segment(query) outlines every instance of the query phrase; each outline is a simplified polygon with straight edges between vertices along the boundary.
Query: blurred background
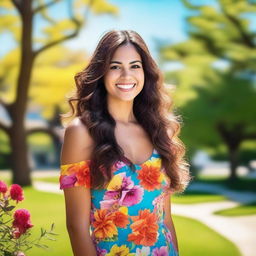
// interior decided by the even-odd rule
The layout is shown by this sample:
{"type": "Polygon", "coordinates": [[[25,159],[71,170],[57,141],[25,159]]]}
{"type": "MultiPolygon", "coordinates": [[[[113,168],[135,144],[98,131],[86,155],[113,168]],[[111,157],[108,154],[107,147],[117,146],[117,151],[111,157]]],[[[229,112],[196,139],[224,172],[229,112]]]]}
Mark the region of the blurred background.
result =
{"type": "Polygon", "coordinates": [[[70,109],[66,100],[75,88],[74,75],[85,67],[99,40],[104,33],[112,29],[131,29],[139,33],[145,40],[153,57],[164,74],[166,84],[171,86],[170,95],[174,101],[174,111],[183,119],[181,136],[187,148],[187,155],[193,179],[185,193],[172,196],[172,210],[177,231],[181,256],[200,255],[240,255],[251,256],[255,255],[256,205],[256,1],[250,0],[123,0],[1,0],[0,6],[0,179],[10,184],[17,183],[24,187],[26,199],[21,205],[30,209],[35,227],[35,233],[52,222],[56,223],[56,231],[59,235],[56,242],[49,242],[49,253],[37,248],[28,251],[26,255],[72,255],[65,226],[64,205],[63,194],[58,190],[59,159],[64,129],[58,114],[65,113],[70,109]]]}

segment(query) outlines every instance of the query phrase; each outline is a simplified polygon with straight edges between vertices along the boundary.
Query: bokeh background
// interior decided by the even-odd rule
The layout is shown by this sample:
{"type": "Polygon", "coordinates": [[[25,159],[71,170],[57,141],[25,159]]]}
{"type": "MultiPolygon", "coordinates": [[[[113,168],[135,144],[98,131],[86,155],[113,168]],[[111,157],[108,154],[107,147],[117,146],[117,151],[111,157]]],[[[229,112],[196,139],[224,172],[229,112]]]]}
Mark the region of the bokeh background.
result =
{"type": "Polygon", "coordinates": [[[53,256],[72,255],[65,226],[64,202],[63,195],[58,189],[59,159],[64,129],[58,114],[67,112],[69,108],[66,100],[75,88],[74,75],[85,67],[101,36],[110,29],[131,29],[137,31],[144,39],[164,75],[166,84],[174,101],[174,110],[183,119],[181,136],[187,148],[187,157],[194,178],[185,193],[172,196],[172,210],[177,231],[181,256],[206,255],[254,256],[256,249],[255,240],[256,219],[256,1],[252,0],[138,0],[1,0],[0,5],[0,166],[0,178],[9,184],[16,183],[24,187],[26,200],[19,205],[30,210],[34,227],[32,232],[33,236],[37,235],[41,227],[48,228],[53,221],[56,225],[55,232],[59,234],[56,241],[46,241],[50,251],[35,248],[28,251],[27,255],[34,256],[49,255],[53,256]]]}

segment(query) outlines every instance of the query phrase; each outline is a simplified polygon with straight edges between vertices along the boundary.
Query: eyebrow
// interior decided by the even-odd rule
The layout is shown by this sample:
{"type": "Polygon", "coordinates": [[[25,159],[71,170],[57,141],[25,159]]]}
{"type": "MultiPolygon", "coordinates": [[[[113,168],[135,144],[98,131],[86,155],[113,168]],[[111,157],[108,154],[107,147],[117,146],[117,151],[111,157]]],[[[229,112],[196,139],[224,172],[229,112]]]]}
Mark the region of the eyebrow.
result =
{"type": "MultiPolygon", "coordinates": [[[[139,60],[134,60],[136,61],[132,61],[128,64],[134,64],[132,63],[140,62],[141,64],[143,63],[139,60]]],[[[122,62],[116,61],[111,61],[110,64],[116,63],[117,64],[122,64],[122,62]]]]}

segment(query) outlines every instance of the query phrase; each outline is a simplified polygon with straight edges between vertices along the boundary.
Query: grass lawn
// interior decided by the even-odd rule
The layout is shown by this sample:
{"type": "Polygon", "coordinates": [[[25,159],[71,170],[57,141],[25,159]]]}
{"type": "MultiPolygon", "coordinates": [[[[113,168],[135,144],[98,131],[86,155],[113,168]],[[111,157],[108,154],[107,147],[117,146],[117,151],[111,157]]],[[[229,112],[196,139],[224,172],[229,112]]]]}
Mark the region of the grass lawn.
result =
{"type": "Polygon", "coordinates": [[[173,203],[182,204],[188,204],[199,203],[208,202],[221,201],[226,200],[226,198],[225,196],[216,194],[198,191],[190,191],[188,190],[184,192],[186,193],[181,194],[177,194],[172,196],[172,201],[173,203]]]}
{"type": "Polygon", "coordinates": [[[54,183],[58,183],[59,181],[59,177],[58,176],[54,176],[52,177],[47,177],[35,178],[32,180],[36,181],[49,182],[54,183]]]}
{"type": "MultiPolygon", "coordinates": [[[[57,241],[45,241],[45,244],[51,248],[47,251],[38,248],[34,248],[26,252],[26,256],[43,256],[47,255],[54,256],[71,256],[72,252],[68,236],[65,225],[65,212],[64,199],[63,195],[41,192],[29,187],[24,189],[25,199],[23,202],[19,203],[17,208],[25,208],[29,210],[31,214],[31,219],[34,226],[32,230],[32,234],[34,238],[38,237],[40,233],[40,228],[49,229],[51,224],[55,222],[55,228],[54,232],[58,234],[57,241]]],[[[241,256],[234,244],[217,233],[205,225],[195,220],[178,216],[174,216],[174,221],[179,242],[180,254],[182,256],[191,256],[206,255],[208,256],[223,255],[241,256]]],[[[218,195],[187,191],[186,194],[173,196],[173,202],[178,203],[204,202],[209,201],[224,200],[225,198],[218,195]]],[[[48,179],[46,180],[56,182],[56,177],[48,179]]],[[[2,179],[6,182],[8,180],[2,179]]]]}
{"type": "Polygon", "coordinates": [[[173,216],[174,224],[175,224],[179,247],[181,256],[208,256],[225,255],[229,255],[236,256],[241,255],[240,253],[233,243],[223,237],[222,236],[200,222],[192,219],[179,216],[173,216]]]}
{"type": "Polygon", "coordinates": [[[39,248],[34,248],[28,251],[26,255],[29,256],[43,256],[47,255],[54,256],[72,256],[72,251],[69,242],[68,233],[67,235],[65,224],[65,218],[64,214],[65,210],[64,205],[64,199],[63,195],[41,192],[31,188],[25,188],[24,191],[25,196],[25,200],[19,204],[17,208],[25,208],[29,210],[31,214],[31,220],[34,225],[32,235],[37,238],[39,236],[41,227],[45,229],[49,230],[51,224],[54,223],[55,227],[54,233],[59,235],[55,237],[58,241],[47,241],[44,243],[50,247],[49,251],[44,250],[39,248]]]}
{"type": "MultiPolygon", "coordinates": [[[[54,256],[71,256],[72,254],[68,236],[65,226],[64,205],[64,197],[61,195],[37,191],[32,188],[25,188],[24,191],[26,199],[19,204],[17,208],[27,208],[31,213],[31,219],[34,226],[32,234],[36,237],[38,237],[41,227],[48,229],[52,223],[55,223],[55,233],[58,233],[57,241],[46,241],[45,244],[49,245],[50,249],[47,251],[37,248],[27,251],[27,256],[43,256],[47,255],[54,256]]],[[[239,252],[233,244],[211,229],[199,222],[191,219],[177,216],[174,216],[174,220],[176,227],[176,231],[178,235],[180,251],[182,256],[192,256],[205,255],[209,256],[222,255],[240,256],[239,252]]]]}
{"type": "Polygon", "coordinates": [[[217,211],[216,210],[215,214],[225,216],[237,216],[248,215],[252,215],[256,214],[256,200],[255,202],[248,204],[243,205],[228,209],[217,211]]]}

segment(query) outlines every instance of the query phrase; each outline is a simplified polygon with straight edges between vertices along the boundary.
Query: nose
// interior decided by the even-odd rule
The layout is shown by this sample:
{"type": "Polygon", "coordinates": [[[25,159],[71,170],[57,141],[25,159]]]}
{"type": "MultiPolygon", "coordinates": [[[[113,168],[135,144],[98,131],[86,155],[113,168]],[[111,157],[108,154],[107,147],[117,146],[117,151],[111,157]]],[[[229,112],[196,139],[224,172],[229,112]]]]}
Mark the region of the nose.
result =
{"type": "Polygon", "coordinates": [[[125,66],[122,70],[122,75],[121,73],[122,77],[129,77],[130,76],[130,72],[129,68],[125,68],[125,66]]]}

